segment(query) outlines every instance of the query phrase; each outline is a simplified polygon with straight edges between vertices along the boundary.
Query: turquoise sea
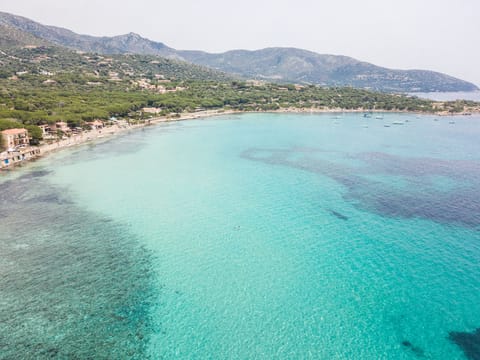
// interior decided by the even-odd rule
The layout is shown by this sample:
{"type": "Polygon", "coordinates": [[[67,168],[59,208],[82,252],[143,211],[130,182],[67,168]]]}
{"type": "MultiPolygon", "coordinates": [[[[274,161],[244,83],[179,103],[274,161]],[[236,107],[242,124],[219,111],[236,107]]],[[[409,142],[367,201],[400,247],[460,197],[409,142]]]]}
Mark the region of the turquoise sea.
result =
{"type": "Polygon", "coordinates": [[[141,359],[480,359],[480,250],[480,116],[450,118],[388,113],[367,119],[360,114],[243,114],[150,126],[101,143],[87,145],[53,155],[0,177],[0,359],[80,358],[141,359]]]}

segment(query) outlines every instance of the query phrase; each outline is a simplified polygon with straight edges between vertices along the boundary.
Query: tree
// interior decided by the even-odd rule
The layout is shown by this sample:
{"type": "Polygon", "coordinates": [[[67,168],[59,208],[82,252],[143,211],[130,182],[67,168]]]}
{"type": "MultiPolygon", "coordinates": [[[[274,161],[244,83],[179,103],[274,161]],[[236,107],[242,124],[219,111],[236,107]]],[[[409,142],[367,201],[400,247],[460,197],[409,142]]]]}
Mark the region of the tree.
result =
{"type": "Polygon", "coordinates": [[[43,138],[43,132],[41,128],[37,126],[33,125],[26,125],[25,127],[28,131],[29,134],[31,138],[30,141],[30,145],[38,145],[43,138]]]}
{"type": "Polygon", "coordinates": [[[16,121],[7,119],[0,119],[0,131],[17,128],[23,128],[23,125],[20,123],[16,121]]]}

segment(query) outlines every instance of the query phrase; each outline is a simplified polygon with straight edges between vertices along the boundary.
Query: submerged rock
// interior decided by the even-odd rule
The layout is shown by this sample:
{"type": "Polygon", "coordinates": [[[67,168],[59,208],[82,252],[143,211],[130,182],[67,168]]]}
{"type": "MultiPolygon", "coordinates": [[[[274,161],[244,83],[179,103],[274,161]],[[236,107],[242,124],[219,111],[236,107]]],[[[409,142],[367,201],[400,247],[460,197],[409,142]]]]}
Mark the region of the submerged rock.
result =
{"type": "Polygon", "coordinates": [[[415,346],[409,341],[408,340],[404,340],[401,344],[406,348],[407,348],[415,354],[415,355],[419,357],[423,357],[425,356],[424,351],[422,348],[415,346]]]}
{"type": "Polygon", "coordinates": [[[333,210],[330,210],[330,213],[334,216],[341,220],[347,221],[348,219],[349,221],[349,217],[338,212],[333,210]]]}

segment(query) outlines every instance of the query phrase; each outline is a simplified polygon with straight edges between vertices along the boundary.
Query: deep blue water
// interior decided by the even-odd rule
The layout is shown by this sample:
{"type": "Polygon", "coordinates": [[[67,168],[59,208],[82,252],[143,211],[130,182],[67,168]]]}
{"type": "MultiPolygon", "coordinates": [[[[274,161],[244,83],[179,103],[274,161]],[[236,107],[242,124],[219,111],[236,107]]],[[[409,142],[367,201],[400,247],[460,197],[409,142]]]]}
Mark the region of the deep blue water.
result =
{"type": "Polygon", "coordinates": [[[0,196],[0,290],[0,359],[45,357],[189,359],[249,359],[256,358],[289,359],[479,359],[480,298],[480,118],[475,116],[450,118],[386,113],[382,119],[365,119],[359,114],[341,114],[338,120],[331,115],[247,114],[160,125],[131,133],[111,141],[56,154],[3,178],[0,196]]]}

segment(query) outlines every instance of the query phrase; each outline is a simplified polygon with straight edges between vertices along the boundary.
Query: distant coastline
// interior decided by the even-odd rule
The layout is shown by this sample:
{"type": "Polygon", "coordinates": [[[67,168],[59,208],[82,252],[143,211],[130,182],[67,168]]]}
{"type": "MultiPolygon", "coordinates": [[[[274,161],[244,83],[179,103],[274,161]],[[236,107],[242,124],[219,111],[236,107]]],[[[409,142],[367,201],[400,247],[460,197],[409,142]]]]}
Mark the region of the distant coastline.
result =
{"type": "Polygon", "coordinates": [[[429,92],[409,93],[409,95],[418,97],[424,99],[436,101],[451,101],[460,100],[473,101],[480,102],[480,90],[475,91],[463,92],[429,92]]]}
{"type": "MultiPolygon", "coordinates": [[[[299,108],[291,107],[276,110],[260,111],[225,110],[223,109],[184,113],[177,117],[156,117],[146,120],[142,123],[129,125],[125,126],[113,125],[106,126],[101,129],[94,129],[85,131],[80,134],[74,135],[66,139],[29,147],[15,155],[19,160],[5,165],[4,161],[5,157],[5,152],[0,154],[0,172],[7,171],[11,171],[23,166],[37,159],[47,156],[52,153],[66,149],[90,143],[96,143],[108,140],[118,135],[141,128],[158,124],[182,121],[204,119],[219,116],[236,114],[259,113],[285,114],[289,113],[306,114],[322,114],[329,113],[333,114],[346,113],[402,113],[421,114],[428,115],[428,113],[407,111],[391,110],[340,109],[342,108],[321,109],[299,108]],[[22,158],[22,153],[33,153],[34,151],[35,155],[22,158]]],[[[460,116],[463,114],[434,114],[441,116],[460,116]]],[[[480,114],[479,110],[473,114],[480,114]]]]}

